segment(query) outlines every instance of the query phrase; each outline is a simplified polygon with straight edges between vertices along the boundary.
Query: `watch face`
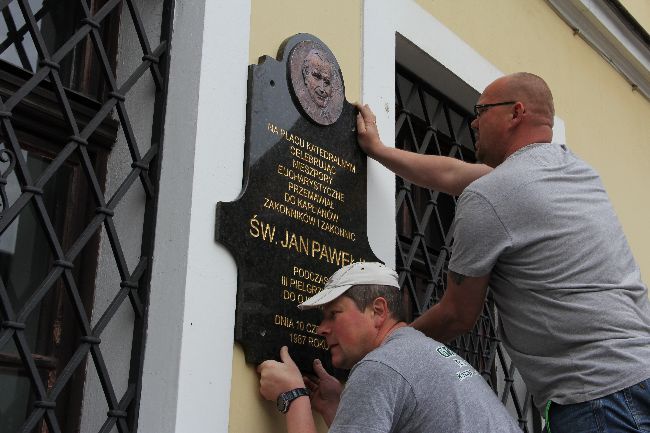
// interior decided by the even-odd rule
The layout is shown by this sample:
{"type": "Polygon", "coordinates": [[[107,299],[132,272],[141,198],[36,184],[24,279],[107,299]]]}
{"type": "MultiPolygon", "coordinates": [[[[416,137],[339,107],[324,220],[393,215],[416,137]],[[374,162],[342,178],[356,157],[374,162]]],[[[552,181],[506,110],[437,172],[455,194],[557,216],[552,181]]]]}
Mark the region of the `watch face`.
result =
{"type": "Polygon", "coordinates": [[[279,395],[276,401],[276,407],[282,414],[287,412],[292,401],[301,396],[307,396],[311,393],[305,388],[298,388],[285,392],[279,395]]]}
{"type": "Polygon", "coordinates": [[[279,396],[278,397],[276,403],[277,408],[281,413],[285,413],[288,409],[288,401],[283,393],[279,396]]]}

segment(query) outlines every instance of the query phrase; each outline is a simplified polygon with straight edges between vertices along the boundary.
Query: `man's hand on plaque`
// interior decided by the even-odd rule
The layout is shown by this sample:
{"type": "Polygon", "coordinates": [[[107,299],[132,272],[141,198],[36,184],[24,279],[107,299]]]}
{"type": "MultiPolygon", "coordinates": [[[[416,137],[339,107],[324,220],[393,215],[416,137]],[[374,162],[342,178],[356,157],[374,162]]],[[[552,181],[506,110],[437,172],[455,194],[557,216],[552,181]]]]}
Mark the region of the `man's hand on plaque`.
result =
{"type": "Polygon", "coordinates": [[[368,156],[373,157],[376,153],[377,150],[384,146],[380,140],[376,123],[376,117],[368,105],[362,105],[358,103],[355,105],[359,112],[356,119],[357,127],[357,140],[360,147],[368,156]]]}
{"type": "Polygon", "coordinates": [[[313,408],[320,413],[327,425],[329,426],[334,418],[338,407],[343,386],[338,379],[328,373],[323,366],[320,360],[316,359],[313,364],[315,376],[307,376],[303,377],[305,383],[307,387],[311,392],[310,397],[313,408]]]}
{"type": "Polygon", "coordinates": [[[260,393],[266,400],[275,401],[281,393],[297,388],[305,387],[301,372],[290,356],[287,347],[283,346],[280,351],[280,355],[281,361],[268,360],[263,362],[256,368],[260,376],[260,393]]]}

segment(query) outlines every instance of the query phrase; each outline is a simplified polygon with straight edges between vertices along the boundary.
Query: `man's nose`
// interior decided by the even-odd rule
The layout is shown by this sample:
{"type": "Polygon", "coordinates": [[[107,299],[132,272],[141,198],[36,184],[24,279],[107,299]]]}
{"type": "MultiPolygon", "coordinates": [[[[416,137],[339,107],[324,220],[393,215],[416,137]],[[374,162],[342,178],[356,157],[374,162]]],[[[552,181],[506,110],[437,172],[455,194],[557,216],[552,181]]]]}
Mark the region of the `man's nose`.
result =
{"type": "Polygon", "coordinates": [[[478,129],[478,123],[479,117],[475,117],[471,123],[470,124],[471,128],[476,129],[478,129]]]}
{"type": "Polygon", "coordinates": [[[329,333],[329,328],[327,328],[321,321],[321,324],[319,324],[316,330],[316,333],[321,336],[324,336],[329,333]]]}

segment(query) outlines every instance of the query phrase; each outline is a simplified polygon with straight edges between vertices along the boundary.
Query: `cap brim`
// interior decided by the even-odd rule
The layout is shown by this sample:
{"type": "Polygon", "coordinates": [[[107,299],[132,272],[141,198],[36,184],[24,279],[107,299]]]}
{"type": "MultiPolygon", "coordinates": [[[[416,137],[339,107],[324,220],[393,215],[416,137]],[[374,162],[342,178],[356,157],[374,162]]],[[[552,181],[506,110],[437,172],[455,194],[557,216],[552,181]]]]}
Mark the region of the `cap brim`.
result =
{"type": "Polygon", "coordinates": [[[347,291],[347,290],[354,285],[350,284],[325,289],[308,299],[304,302],[298,305],[298,309],[305,310],[314,308],[319,307],[333,301],[347,291]]]}

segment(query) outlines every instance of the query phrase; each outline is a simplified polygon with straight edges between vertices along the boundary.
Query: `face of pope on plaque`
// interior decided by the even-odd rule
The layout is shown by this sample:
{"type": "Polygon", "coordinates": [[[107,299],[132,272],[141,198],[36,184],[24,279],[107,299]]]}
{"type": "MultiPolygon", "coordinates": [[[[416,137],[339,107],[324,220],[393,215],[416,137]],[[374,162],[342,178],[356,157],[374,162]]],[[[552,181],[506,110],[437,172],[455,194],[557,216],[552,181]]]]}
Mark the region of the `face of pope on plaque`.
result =
{"type": "Polygon", "coordinates": [[[331,101],[332,95],[332,65],[324,59],[318,50],[311,50],[303,62],[303,78],[309,94],[311,98],[318,107],[325,109],[331,101]]]}
{"type": "Polygon", "coordinates": [[[292,89],[297,100],[305,114],[319,125],[331,125],[338,119],[342,111],[344,98],[343,82],[336,61],[331,53],[313,41],[302,41],[292,51],[290,57],[290,69],[292,89]]]}

